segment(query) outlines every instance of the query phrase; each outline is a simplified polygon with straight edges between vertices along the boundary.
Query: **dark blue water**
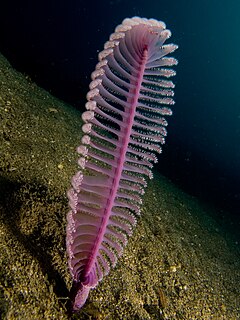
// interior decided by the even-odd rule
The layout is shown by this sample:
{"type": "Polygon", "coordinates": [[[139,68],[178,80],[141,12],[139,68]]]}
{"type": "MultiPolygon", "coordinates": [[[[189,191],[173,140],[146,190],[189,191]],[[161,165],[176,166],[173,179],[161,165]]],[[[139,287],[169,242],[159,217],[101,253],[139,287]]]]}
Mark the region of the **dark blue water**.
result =
{"type": "Polygon", "coordinates": [[[240,171],[239,167],[240,159],[240,46],[239,41],[240,19],[240,1],[205,0],[201,1],[131,1],[127,0],[107,1],[41,1],[9,1],[0,5],[0,50],[18,70],[30,75],[33,80],[56,96],[72,104],[78,109],[83,110],[90,77],[97,61],[97,54],[113,30],[124,18],[136,15],[163,20],[173,32],[172,41],[180,45],[176,55],[180,62],[177,68],[176,87],[176,104],[174,108],[174,115],[169,121],[169,133],[164,151],[160,158],[158,170],[189,193],[209,203],[218,209],[220,216],[225,209],[234,223],[239,224],[240,216],[240,171]]]}

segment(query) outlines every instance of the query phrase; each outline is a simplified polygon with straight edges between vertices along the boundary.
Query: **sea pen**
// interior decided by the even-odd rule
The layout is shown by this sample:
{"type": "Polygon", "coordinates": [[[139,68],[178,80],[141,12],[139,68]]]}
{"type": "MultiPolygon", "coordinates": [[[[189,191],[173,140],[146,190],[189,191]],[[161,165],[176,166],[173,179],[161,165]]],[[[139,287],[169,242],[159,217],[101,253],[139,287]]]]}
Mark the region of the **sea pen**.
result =
{"type": "Polygon", "coordinates": [[[167,121],[164,117],[173,114],[168,105],[173,105],[174,83],[166,79],[176,74],[170,67],[177,64],[176,58],[166,56],[178,47],[173,44],[163,44],[172,35],[163,22],[152,19],[134,17],[124,20],[116,29],[104,46],[104,50],[99,53],[99,61],[91,77],[90,90],[87,95],[86,111],[81,115],[84,121],[82,143],[78,148],[80,169],[72,179],[72,187],[68,192],[70,211],[67,216],[67,237],[66,241],[69,267],[73,280],[71,295],[73,312],[77,310],[83,306],[88,296],[90,289],[95,287],[102,278],[109,273],[111,267],[114,267],[136,223],[136,217],[140,214],[141,197],[147,184],[146,177],[152,178],[152,164],[157,162],[156,153],[161,153],[161,146],[165,141],[167,121]]]}

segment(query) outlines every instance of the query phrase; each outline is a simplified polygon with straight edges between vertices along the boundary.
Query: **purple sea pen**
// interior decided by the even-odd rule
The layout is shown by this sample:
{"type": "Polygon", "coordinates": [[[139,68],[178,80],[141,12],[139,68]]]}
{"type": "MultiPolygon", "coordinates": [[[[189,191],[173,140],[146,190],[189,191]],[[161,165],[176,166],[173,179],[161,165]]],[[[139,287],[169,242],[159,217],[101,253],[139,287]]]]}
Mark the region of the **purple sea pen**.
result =
{"type": "Polygon", "coordinates": [[[87,95],[86,111],[81,115],[84,121],[82,143],[77,149],[81,156],[78,162],[81,169],[72,179],[72,187],[68,192],[69,202],[71,209],[67,217],[67,248],[70,272],[73,278],[73,284],[71,293],[72,301],[72,308],[75,312],[84,305],[90,289],[96,287],[99,281],[114,267],[126,244],[140,211],[141,197],[147,184],[145,177],[152,178],[152,163],[158,161],[155,152],[161,153],[161,146],[165,141],[167,122],[163,116],[171,115],[173,111],[167,106],[175,104],[172,98],[174,83],[165,79],[174,76],[175,72],[169,67],[177,64],[177,60],[166,56],[178,47],[173,44],[163,44],[172,34],[166,28],[164,23],[151,19],[135,17],[124,20],[116,29],[104,46],[104,50],[99,53],[99,61],[91,77],[90,90],[87,95]]]}

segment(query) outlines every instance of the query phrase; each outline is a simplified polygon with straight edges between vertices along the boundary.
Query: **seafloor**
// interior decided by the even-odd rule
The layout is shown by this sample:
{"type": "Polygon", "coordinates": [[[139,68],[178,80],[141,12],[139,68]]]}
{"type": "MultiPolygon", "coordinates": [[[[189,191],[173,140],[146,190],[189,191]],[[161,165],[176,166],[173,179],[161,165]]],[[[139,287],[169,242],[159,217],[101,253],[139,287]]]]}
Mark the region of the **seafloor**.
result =
{"type": "MultiPolygon", "coordinates": [[[[68,210],[66,191],[69,187],[71,175],[77,170],[75,147],[80,143],[81,127],[80,114],[70,106],[63,103],[35,85],[30,79],[15,71],[2,55],[0,58],[0,258],[0,319],[38,320],[45,319],[67,319],[66,305],[68,301],[67,296],[71,281],[67,268],[65,245],[66,214],[68,210]]],[[[164,177],[155,172],[155,177],[149,184],[142,206],[142,215],[125,251],[117,266],[90,295],[89,299],[79,315],[74,319],[145,319],[174,319],[191,320],[197,319],[234,320],[240,319],[240,255],[239,244],[233,234],[221,222],[214,219],[214,209],[208,207],[180,190],[164,177]]]]}

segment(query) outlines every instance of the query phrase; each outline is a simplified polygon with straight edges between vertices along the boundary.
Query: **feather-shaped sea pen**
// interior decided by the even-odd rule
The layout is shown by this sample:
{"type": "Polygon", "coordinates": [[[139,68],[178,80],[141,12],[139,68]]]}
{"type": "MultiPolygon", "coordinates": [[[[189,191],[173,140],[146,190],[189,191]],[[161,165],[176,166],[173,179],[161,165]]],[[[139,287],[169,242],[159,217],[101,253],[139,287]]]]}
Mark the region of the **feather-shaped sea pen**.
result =
{"type": "Polygon", "coordinates": [[[78,148],[80,156],[78,163],[81,169],[72,179],[72,187],[68,192],[69,204],[71,209],[67,216],[67,237],[66,241],[69,267],[73,280],[73,284],[71,292],[73,312],[84,306],[90,289],[96,287],[99,281],[116,265],[117,259],[121,255],[134,226],[140,211],[141,197],[147,184],[145,177],[152,178],[152,163],[157,162],[156,153],[161,153],[161,146],[165,141],[167,123],[164,116],[173,114],[168,105],[173,105],[173,82],[166,79],[176,74],[170,67],[177,64],[177,60],[166,56],[178,47],[173,44],[163,44],[172,35],[163,22],[152,19],[135,17],[124,20],[116,29],[104,46],[104,50],[99,53],[99,61],[91,77],[90,90],[87,95],[86,111],[81,115],[84,121],[82,143],[78,148]]]}

